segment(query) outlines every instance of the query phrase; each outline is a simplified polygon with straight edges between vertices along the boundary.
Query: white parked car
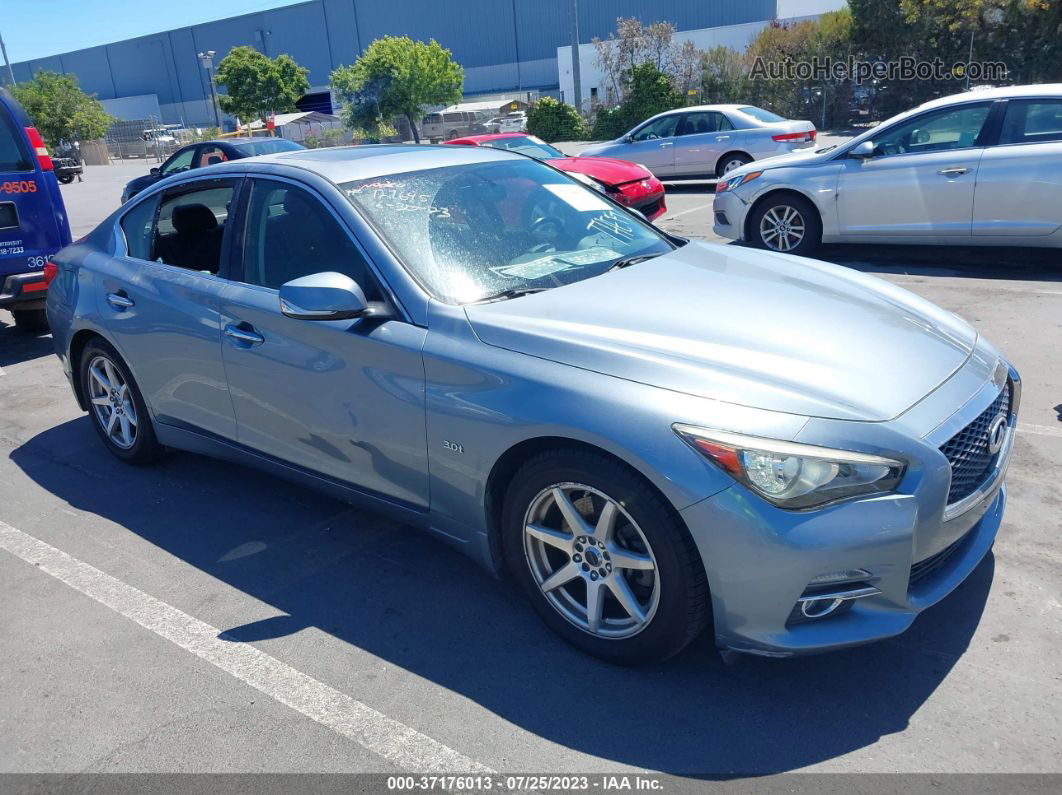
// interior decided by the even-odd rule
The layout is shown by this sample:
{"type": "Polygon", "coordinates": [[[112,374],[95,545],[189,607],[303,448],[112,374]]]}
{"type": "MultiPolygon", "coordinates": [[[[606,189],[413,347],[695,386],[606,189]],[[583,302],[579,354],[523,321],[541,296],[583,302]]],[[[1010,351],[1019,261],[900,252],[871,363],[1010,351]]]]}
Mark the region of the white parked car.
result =
{"type": "Polygon", "coordinates": [[[1062,83],[972,91],[932,101],[887,121],[844,144],[777,157],[737,169],[718,183],[714,206],[715,233],[779,251],[808,255],[821,242],[1062,247],[1062,83]]]}
{"type": "Polygon", "coordinates": [[[734,169],[756,160],[808,147],[815,142],[816,130],[811,121],[791,121],[761,108],[738,105],[707,105],[683,108],[659,114],[647,120],[617,140],[591,146],[580,152],[581,156],[616,158],[638,163],[648,168],[658,177],[722,177],[734,169]]]}

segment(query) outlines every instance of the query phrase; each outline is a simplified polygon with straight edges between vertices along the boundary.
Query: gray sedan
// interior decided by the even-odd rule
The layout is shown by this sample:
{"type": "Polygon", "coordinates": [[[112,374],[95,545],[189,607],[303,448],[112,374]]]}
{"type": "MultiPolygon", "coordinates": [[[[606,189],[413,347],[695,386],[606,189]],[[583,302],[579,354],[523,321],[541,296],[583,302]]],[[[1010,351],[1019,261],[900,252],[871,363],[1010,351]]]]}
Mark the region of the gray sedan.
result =
{"type": "Polygon", "coordinates": [[[715,232],[723,237],[746,240],[773,250],[809,255],[820,242],[1062,247],[1062,83],[972,91],[934,100],[891,119],[843,144],[777,157],[738,169],[718,183],[714,206],[715,232]]]}
{"type": "Polygon", "coordinates": [[[725,176],[735,169],[759,159],[787,153],[810,146],[816,139],[816,129],[810,121],[791,121],[764,109],[745,105],[707,105],[679,109],[654,116],[614,141],[593,145],[581,151],[579,156],[616,158],[637,163],[649,168],[656,177],[712,178],[725,176]]]}
{"type": "Polygon", "coordinates": [[[611,661],[632,664],[668,657],[710,627],[718,647],[774,656],[849,646],[895,635],[964,580],[987,552],[999,528],[1021,381],[1005,359],[960,318],[885,282],[845,269],[777,254],[707,245],[667,236],[595,191],[536,160],[489,148],[380,146],[296,152],[202,168],[151,187],[50,263],[47,309],[59,358],[102,443],[121,460],[144,465],[174,447],[249,465],[391,515],[461,550],[522,589],[547,625],[577,647],[611,661]]]}

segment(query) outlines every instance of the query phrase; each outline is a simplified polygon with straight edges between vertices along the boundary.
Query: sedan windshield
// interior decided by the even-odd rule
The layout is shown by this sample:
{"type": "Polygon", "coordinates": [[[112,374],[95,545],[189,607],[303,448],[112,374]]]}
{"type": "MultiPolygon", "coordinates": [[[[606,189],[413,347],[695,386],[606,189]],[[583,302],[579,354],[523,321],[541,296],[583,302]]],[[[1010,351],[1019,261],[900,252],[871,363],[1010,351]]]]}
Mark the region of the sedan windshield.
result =
{"type": "Polygon", "coordinates": [[[521,153],[539,159],[556,159],[566,157],[563,153],[534,136],[521,136],[517,137],[492,139],[480,142],[480,144],[488,147],[521,153]]]}
{"type": "Polygon", "coordinates": [[[431,169],[348,182],[340,186],[351,202],[369,221],[415,277],[437,298],[452,303],[465,303],[518,295],[581,281],[637,257],[661,254],[674,248],[668,239],[650,226],[588,188],[549,167],[531,160],[519,159],[431,169]]]}
{"type": "Polygon", "coordinates": [[[785,121],[785,118],[772,112],[753,106],[739,107],[740,112],[746,115],[764,123],[775,123],[785,121]]]}

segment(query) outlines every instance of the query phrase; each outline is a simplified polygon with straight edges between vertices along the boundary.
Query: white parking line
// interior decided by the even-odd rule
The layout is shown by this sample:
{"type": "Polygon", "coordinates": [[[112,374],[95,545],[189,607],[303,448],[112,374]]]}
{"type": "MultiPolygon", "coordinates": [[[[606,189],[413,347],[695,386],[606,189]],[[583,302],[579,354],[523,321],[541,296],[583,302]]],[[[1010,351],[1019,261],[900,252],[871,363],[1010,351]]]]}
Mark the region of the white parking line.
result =
{"type": "Polygon", "coordinates": [[[661,219],[662,221],[669,220],[695,212],[705,210],[713,206],[712,204],[705,204],[676,213],[670,214],[661,219]]]}
{"type": "MultiPolygon", "coordinates": [[[[975,280],[969,280],[962,285],[962,289],[983,289],[995,292],[1010,292],[1028,295],[1062,295],[1062,290],[1048,289],[1039,289],[1034,285],[1030,287],[1018,287],[994,284],[990,279],[979,282],[975,280]]],[[[925,278],[900,278],[890,279],[898,284],[912,286],[940,286],[954,289],[954,285],[946,285],[936,281],[941,277],[925,278]]],[[[882,272],[880,276],[901,276],[888,272],[882,272]]],[[[962,273],[955,272],[954,277],[963,277],[962,273]]],[[[866,265],[866,263],[856,263],[866,265]]]]}
{"type": "Polygon", "coordinates": [[[1058,438],[1062,438],[1062,429],[1048,426],[1044,426],[1032,424],[1018,423],[1017,431],[1021,432],[1058,438]]]}
{"type": "Polygon", "coordinates": [[[0,547],[98,602],[315,721],[348,738],[400,768],[412,772],[493,774],[491,769],[299,671],[248,644],[224,639],[219,630],[5,523],[0,520],[0,547]]]}

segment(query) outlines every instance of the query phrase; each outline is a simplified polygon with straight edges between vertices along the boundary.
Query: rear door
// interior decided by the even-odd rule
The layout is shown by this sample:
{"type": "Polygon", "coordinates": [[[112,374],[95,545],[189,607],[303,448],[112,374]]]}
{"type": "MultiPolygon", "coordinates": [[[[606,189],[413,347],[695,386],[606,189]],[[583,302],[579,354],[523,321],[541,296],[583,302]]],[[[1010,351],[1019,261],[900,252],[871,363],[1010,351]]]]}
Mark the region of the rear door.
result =
{"type": "Polygon", "coordinates": [[[1032,239],[1052,234],[1062,227],[1062,97],[1009,100],[1005,106],[998,144],[987,148],[981,159],[974,202],[973,233],[975,237],[1000,236],[1032,239]]]}
{"type": "Polygon", "coordinates": [[[422,350],[426,330],[395,316],[337,321],[296,320],[281,314],[278,290],[287,281],[318,272],[337,271],[354,278],[370,301],[385,299],[385,292],[365,254],[336,213],[319,194],[296,182],[275,178],[250,178],[241,247],[242,276],[234,273],[231,285],[222,293],[223,358],[237,418],[239,442],[248,447],[396,501],[422,509],[428,506],[428,488],[422,350]]]}
{"type": "Polygon", "coordinates": [[[219,295],[227,268],[232,214],[241,180],[231,178],[188,181],[132,203],[119,222],[126,247],[101,268],[99,309],[116,345],[130,366],[153,415],[160,422],[202,430],[226,438],[236,439],[236,423],[222,365],[219,295]]]}
{"type": "Polygon", "coordinates": [[[0,297],[5,294],[4,285],[7,275],[41,271],[49,257],[71,241],[61,195],[44,146],[35,130],[28,130],[29,120],[5,91],[0,97],[0,297]],[[31,144],[30,133],[35,139],[31,144]]]}
{"type": "Polygon", "coordinates": [[[730,150],[734,133],[732,124],[720,111],[695,111],[684,114],[679,124],[674,147],[674,175],[693,175],[710,174],[714,176],[718,160],[725,152],[730,150]]]}

